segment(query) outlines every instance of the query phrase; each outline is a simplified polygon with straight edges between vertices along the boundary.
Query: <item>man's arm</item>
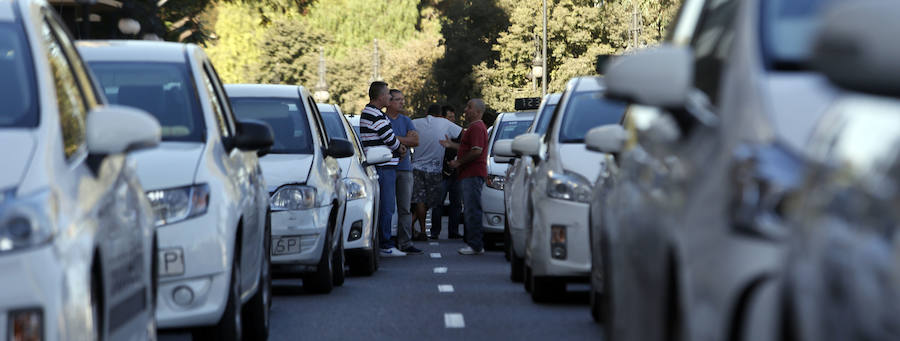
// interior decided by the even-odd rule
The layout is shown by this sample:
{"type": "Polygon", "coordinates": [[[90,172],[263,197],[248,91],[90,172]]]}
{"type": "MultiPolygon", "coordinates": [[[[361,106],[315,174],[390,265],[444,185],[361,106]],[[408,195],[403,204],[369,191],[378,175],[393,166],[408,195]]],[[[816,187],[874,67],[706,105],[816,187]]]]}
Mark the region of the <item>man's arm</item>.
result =
{"type": "Polygon", "coordinates": [[[482,154],[483,150],[481,147],[474,146],[469,152],[462,156],[457,158],[456,160],[451,161],[450,166],[455,168],[472,161],[476,160],[482,154]]]}
{"type": "Polygon", "coordinates": [[[406,136],[397,136],[397,138],[402,144],[407,146],[410,147],[414,147],[418,146],[419,142],[419,138],[418,133],[414,130],[410,130],[412,131],[408,131],[406,136]]]}
{"type": "Polygon", "coordinates": [[[445,135],[445,139],[443,140],[439,140],[439,143],[444,147],[458,150],[460,144],[452,141],[450,137],[447,135],[445,135]]]}

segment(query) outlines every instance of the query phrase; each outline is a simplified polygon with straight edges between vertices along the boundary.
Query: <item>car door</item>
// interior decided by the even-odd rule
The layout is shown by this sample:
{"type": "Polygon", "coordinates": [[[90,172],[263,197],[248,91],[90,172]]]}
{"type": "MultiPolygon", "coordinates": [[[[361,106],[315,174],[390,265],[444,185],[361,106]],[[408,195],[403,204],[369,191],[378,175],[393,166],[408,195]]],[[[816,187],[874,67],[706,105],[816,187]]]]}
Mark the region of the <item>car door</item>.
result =
{"type": "Polygon", "coordinates": [[[312,97],[301,94],[301,98],[307,103],[315,132],[321,143],[324,169],[326,173],[325,175],[330,182],[330,189],[332,192],[327,194],[332,201],[336,202],[335,210],[337,217],[334,231],[332,231],[333,239],[335,243],[341,239],[341,228],[343,225],[346,206],[345,207],[346,197],[343,188],[342,171],[338,162],[334,157],[325,155],[325,152],[328,148],[330,139],[329,138],[320,112],[312,97]]]}

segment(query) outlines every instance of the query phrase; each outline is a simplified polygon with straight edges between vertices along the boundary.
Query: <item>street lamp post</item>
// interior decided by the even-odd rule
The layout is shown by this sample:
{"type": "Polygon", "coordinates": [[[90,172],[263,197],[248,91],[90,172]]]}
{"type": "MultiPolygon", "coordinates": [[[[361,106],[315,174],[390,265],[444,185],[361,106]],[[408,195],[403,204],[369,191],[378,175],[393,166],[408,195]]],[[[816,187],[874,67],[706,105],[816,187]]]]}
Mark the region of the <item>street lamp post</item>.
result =
{"type": "Polygon", "coordinates": [[[543,0],[543,46],[541,66],[542,84],[542,91],[541,96],[542,98],[546,95],[547,91],[547,40],[547,7],[546,0],[543,0]]]}
{"type": "Polygon", "coordinates": [[[319,71],[318,69],[319,77],[318,81],[315,87],[313,96],[317,102],[322,103],[327,102],[330,96],[328,90],[328,86],[326,80],[326,69],[324,52],[324,48],[320,46],[319,71]]]}
{"type": "Polygon", "coordinates": [[[541,54],[540,47],[536,35],[535,35],[533,40],[535,46],[534,57],[531,64],[531,75],[533,83],[533,90],[536,90],[536,79],[542,79],[542,98],[544,93],[543,85],[544,73],[544,59],[541,54]]]}

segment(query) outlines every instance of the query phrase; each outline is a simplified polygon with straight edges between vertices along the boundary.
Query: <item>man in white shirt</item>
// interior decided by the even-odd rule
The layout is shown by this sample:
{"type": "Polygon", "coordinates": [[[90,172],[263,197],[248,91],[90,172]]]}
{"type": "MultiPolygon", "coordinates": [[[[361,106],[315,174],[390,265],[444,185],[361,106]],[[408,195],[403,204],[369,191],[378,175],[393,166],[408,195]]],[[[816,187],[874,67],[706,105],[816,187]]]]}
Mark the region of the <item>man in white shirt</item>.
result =
{"type": "MultiPolygon", "coordinates": [[[[436,207],[443,204],[443,197],[440,197],[443,178],[442,172],[445,149],[439,141],[444,139],[457,137],[461,134],[462,128],[454,123],[442,117],[438,117],[441,113],[441,107],[437,104],[432,104],[428,108],[426,117],[413,120],[413,124],[417,129],[419,136],[419,144],[416,148],[414,157],[412,161],[414,184],[413,189],[412,202],[416,203],[416,209],[413,222],[418,221],[423,235],[425,234],[425,223],[427,209],[436,207]]],[[[441,219],[441,217],[432,217],[432,219],[441,219]]]]}

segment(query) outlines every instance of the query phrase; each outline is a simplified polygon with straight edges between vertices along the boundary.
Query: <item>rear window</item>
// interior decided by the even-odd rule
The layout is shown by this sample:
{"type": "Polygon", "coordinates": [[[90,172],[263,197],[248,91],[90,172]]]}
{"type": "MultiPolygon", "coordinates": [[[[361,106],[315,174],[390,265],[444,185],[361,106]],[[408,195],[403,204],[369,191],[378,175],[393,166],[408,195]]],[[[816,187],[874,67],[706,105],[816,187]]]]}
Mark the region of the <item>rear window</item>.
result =
{"type": "Polygon", "coordinates": [[[162,129],[162,140],[167,141],[204,141],[205,133],[204,120],[195,88],[186,66],[181,63],[113,62],[93,62],[88,64],[97,77],[107,98],[110,103],[134,107],[147,111],[159,121],[162,129]]]}
{"type": "Polygon", "coordinates": [[[582,143],[588,130],[595,127],[603,125],[620,123],[627,105],[623,102],[611,100],[604,97],[602,92],[578,92],[572,94],[563,114],[562,123],[560,127],[559,142],[564,143],[582,143]]]}
{"type": "Polygon", "coordinates": [[[253,119],[260,120],[270,125],[274,134],[274,145],[270,148],[270,153],[279,154],[313,154],[313,145],[312,134],[305,109],[297,98],[267,98],[245,97],[230,97],[233,110],[238,119],[253,119]]]}
{"type": "Polygon", "coordinates": [[[0,23],[0,76],[0,103],[3,107],[0,111],[0,127],[35,127],[38,123],[38,102],[31,56],[24,36],[20,26],[14,23],[0,23]]]}

